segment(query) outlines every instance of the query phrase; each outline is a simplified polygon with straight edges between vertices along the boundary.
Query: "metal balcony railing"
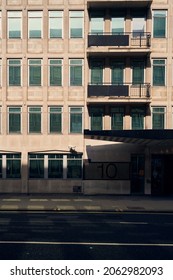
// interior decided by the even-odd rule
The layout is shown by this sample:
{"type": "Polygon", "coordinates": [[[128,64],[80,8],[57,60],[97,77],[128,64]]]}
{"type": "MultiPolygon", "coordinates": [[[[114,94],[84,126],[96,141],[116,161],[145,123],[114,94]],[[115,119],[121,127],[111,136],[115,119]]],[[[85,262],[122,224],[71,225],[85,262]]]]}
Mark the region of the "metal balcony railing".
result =
{"type": "Polygon", "coordinates": [[[132,84],[128,83],[120,84],[109,84],[106,83],[102,84],[89,84],[88,87],[88,98],[93,97],[98,97],[103,98],[101,97],[118,98],[145,98],[149,99],[151,97],[150,90],[150,85],[149,83],[139,84],[132,84]]]}
{"type": "Polygon", "coordinates": [[[95,46],[99,47],[100,46],[124,47],[139,48],[143,47],[144,48],[149,48],[151,45],[151,34],[148,32],[128,32],[130,33],[124,32],[126,33],[89,33],[88,38],[88,47],[95,46]]]}

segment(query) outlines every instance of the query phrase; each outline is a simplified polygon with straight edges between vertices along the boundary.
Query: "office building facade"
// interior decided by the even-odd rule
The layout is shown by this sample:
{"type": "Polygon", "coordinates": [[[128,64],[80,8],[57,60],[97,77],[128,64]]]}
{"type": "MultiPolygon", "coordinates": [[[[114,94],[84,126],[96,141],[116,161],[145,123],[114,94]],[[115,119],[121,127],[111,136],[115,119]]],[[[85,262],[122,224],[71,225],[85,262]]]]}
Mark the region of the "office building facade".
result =
{"type": "Polygon", "coordinates": [[[0,162],[0,193],[67,193],[100,194],[173,194],[171,167],[173,160],[172,136],[173,122],[173,86],[172,82],[173,68],[173,34],[171,28],[173,21],[173,4],[171,0],[114,0],[108,1],[92,0],[0,0],[0,162]]]}

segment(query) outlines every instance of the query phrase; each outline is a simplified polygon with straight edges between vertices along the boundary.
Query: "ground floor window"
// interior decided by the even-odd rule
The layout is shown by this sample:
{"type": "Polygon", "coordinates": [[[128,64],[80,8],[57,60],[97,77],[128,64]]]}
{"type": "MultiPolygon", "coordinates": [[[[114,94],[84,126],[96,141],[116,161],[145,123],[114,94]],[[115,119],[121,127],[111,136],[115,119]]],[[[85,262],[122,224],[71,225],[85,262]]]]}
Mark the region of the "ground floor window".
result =
{"type": "Polygon", "coordinates": [[[29,157],[29,178],[32,179],[43,179],[41,178],[50,179],[78,179],[82,178],[82,155],[80,154],[30,154],[29,157]]]}
{"type": "Polygon", "coordinates": [[[0,157],[0,178],[5,179],[17,179],[21,178],[21,154],[14,154],[8,153],[10,154],[1,154],[0,157]]]}
{"type": "Polygon", "coordinates": [[[82,156],[80,155],[67,155],[67,178],[71,178],[78,179],[82,177],[82,156]]]}

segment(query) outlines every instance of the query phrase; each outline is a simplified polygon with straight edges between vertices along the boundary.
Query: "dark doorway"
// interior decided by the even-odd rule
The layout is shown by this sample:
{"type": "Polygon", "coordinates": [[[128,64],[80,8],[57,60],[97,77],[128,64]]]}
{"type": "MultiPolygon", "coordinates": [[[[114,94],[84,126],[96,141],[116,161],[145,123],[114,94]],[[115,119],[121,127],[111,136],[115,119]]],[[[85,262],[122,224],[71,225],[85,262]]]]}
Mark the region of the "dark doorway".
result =
{"type": "Polygon", "coordinates": [[[152,155],[151,168],[151,193],[154,195],[172,195],[173,193],[173,155],[152,155]]]}
{"type": "Polygon", "coordinates": [[[134,194],[143,194],[144,192],[144,187],[145,163],[145,159],[144,155],[132,155],[131,158],[131,193],[134,194]]]}

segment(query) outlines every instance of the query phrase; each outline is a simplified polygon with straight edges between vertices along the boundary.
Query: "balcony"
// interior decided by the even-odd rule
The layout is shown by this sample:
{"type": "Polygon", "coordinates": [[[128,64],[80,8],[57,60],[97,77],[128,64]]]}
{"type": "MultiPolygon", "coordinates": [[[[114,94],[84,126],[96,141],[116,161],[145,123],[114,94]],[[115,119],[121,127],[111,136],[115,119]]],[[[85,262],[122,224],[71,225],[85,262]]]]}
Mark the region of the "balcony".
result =
{"type": "Polygon", "coordinates": [[[126,53],[127,51],[134,52],[150,52],[151,40],[151,34],[149,33],[137,33],[131,32],[133,33],[128,33],[114,34],[110,33],[96,34],[89,34],[88,37],[88,53],[97,52],[119,52],[123,53],[123,49],[126,53]]]}
{"type": "Polygon", "coordinates": [[[146,103],[151,102],[150,86],[151,85],[147,83],[143,84],[130,84],[126,83],[124,84],[104,84],[100,85],[90,84],[88,86],[88,100],[87,98],[88,103],[97,102],[95,103],[102,102],[111,102],[114,100],[117,102],[127,102],[125,101],[132,102],[138,102],[142,103],[142,102],[146,103]]]}

